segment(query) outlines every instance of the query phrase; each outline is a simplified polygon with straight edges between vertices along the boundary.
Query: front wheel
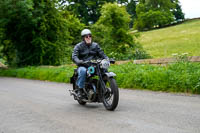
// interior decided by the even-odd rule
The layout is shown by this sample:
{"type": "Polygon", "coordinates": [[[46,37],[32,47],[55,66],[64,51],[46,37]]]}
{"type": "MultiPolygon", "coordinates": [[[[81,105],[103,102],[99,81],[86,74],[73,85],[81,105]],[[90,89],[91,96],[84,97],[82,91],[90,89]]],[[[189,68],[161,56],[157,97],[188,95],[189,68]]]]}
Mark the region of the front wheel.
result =
{"type": "Polygon", "coordinates": [[[103,103],[106,109],[111,111],[115,110],[116,106],[117,107],[119,99],[119,90],[116,82],[114,78],[108,78],[108,76],[106,81],[104,81],[104,82],[106,86],[105,85],[106,89],[106,92],[104,92],[103,97],[103,103]]]}

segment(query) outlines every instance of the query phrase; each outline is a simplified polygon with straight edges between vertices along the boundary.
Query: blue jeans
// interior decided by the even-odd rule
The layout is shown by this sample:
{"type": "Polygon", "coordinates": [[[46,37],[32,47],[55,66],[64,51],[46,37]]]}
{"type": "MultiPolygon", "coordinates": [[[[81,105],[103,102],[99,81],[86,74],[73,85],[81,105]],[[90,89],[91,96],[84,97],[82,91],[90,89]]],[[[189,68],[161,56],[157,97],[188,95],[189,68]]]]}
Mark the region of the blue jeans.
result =
{"type": "Polygon", "coordinates": [[[79,67],[77,71],[78,73],[78,78],[76,84],[79,88],[84,88],[85,84],[86,77],[87,69],[87,68],[80,66],[82,67],[79,67]]]}

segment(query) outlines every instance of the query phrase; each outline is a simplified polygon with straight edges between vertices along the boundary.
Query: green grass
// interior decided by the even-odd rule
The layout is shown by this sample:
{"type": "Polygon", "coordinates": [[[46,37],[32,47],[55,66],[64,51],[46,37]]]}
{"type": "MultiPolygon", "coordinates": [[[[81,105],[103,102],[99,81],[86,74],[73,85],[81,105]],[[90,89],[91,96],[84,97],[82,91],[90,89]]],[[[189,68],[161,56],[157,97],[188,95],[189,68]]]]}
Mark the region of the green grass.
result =
{"type": "Polygon", "coordinates": [[[183,92],[196,93],[200,94],[200,63],[195,63],[181,62],[179,63],[171,64],[167,66],[161,66],[143,65],[129,64],[125,64],[118,66],[113,66],[112,70],[117,74],[117,81],[119,86],[123,88],[137,88],[151,90],[155,91],[174,92],[183,92]]]}
{"type": "Polygon", "coordinates": [[[47,67],[49,66],[43,67],[32,67],[18,68],[0,69],[0,76],[13,77],[24,78],[29,79],[44,80],[48,81],[63,82],[69,83],[71,75],[73,74],[73,70],[75,67],[76,66],[67,65],[69,66],[55,67],[47,67]]]}
{"type": "Polygon", "coordinates": [[[143,46],[146,51],[154,58],[159,58],[172,57],[172,54],[177,53],[181,54],[182,53],[188,53],[189,56],[200,56],[200,19],[196,20],[190,20],[178,25],[169,27],[140,33],[141,36],[137,39],[143,46]]]}
{"type": "MultiPolygon", "coordinates": [[[[109,71],[114,71],[117,75],[116,79],[119,87],[122,88],[129,88],[144,89],[156,91],[173,92],[186,92],[191,93],[200,94],[200,63],[195,63],[181,62],[179,63],[171,64],[167,66],[140,65],[132,64],[131,63],[119,65],[112,65],[109,71]]],[[[73,70],[76,66],[66,65],[68,66],[56,67],[32,67],[18,68],[0,69],[0,76],[14,77],[43,80],[60,82],[69,83],[70,78],[73,74],[73,70]]]]}

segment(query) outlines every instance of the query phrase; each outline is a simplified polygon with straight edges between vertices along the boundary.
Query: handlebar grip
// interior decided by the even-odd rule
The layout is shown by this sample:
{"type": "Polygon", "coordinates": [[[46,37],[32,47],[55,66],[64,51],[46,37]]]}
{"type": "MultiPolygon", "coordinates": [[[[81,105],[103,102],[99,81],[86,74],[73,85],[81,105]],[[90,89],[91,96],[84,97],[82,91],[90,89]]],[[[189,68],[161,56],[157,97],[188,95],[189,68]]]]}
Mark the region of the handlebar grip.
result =
{"type": "Polygon", "coordinates": [[[115,63],[115,60],[111,58],[110,60],[109,58],[110,63],[113,64],[115,63]]]}

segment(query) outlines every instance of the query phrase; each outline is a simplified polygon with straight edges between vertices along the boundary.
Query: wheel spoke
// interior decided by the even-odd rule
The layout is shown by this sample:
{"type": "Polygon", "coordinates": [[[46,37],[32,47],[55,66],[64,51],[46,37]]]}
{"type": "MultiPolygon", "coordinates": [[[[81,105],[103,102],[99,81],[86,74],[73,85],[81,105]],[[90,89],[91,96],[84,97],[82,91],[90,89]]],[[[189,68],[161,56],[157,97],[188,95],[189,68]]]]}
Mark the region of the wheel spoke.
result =
{"type": "Polygon", "coordinates": [[[114,98],[112,90],[110,87],[111,86],[109,81],[107,81],[105,82],[106,86],[106,91],[105,98],[106,102],[110,107],[112,105],[113,101],[113,96],[114,98]]]}
{"type": "Polygon", "coordinates": [[[113,101],[113,95],[112,95],[106,100],[109,105],[112,105],[113,101]]]}
{"type": "Polygon", "coordinates": [[[107,110],[113,110],[117,107],[119,98],[118,88],[116,83],[115,79],[111,78],[107,78],[107,79],[108,80],[104,81],[106,86],[106,91],[104,95],[104,101],[103,99],[104,106],[105,106],[107,110]]]}

